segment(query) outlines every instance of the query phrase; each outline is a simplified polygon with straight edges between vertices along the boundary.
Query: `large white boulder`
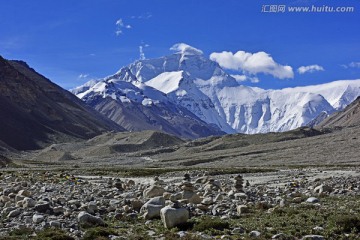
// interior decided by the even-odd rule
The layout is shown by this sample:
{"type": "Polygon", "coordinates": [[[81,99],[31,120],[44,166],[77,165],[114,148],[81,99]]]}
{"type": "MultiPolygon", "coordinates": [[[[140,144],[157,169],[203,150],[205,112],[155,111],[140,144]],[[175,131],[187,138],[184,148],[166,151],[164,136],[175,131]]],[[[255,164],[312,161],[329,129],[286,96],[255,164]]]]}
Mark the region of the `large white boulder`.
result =
{"type": "Polygon", "coordinates": [[[155,197],[151,199],[147,202],[141,207],[140,212],[144,214],[145,215],[143,215],[145,219],[151,219],[155,218],[160,217],[160,211],[165,205],[165,201],[164,197],[160,196],[162,197],[155,197]]]}
{"type": "Polygon", "coordinates": [[[189,212],[187,209],[183,208],[173,208],[169,206],[168,206],[161,209],[160,214],[161,219],[165,227],[169,229],[181,224],[186,223],[189,218],[189,212]]]}

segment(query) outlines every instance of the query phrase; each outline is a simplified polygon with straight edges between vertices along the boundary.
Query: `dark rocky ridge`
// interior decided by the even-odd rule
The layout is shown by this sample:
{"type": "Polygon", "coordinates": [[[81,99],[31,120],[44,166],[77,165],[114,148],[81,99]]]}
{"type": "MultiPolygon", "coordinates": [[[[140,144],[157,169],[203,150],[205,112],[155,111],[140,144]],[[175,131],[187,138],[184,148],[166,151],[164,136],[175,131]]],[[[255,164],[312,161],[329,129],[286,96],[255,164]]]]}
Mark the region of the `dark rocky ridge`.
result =
{"type": "Polygon", "coordinates": [[[356,126],[360,125],[360,95],[358,98],[341,111],[335,113],[331,115],[315,127],[320,128],[328,128],[343,127],[347,127],[356,126]]]}
{"type": "Polygon", "coordinates": [[[51,143],[63,142],[75,139],[87,139],[110,130],[123,131],[121,127],[89,107],[70,93],[50,81],[50,80],[39,74],[25,63],[21,61],[10,61],[6,60],[0,56],[0,141],[2,147],[10,147],[19,150],[28,150],[41,148],[51,143]]]}

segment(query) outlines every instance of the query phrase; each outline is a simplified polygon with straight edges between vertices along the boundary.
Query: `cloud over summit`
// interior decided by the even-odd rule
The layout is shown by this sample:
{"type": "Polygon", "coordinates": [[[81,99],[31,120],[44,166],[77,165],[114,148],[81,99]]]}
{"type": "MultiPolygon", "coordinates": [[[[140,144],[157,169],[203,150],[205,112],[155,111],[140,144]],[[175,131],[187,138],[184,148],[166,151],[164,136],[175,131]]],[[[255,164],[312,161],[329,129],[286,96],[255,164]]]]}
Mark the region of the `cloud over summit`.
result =
{"type": "Polygon", "coordinates": [[[184,43],[176,43],[178,44],[174,44],[170,49],[172,51],[176,51],[174,52],[184,54],[197,55],[202,55],[203,53],[202,51],[196,48],[184,43]]]}
{"type": "Polygon", "coordinates": [[[276,78],[281,79],[294,78],[294,73],[292,67],[287,65],[282,65],[274,61],[270,54],[263,52],[252,53],[243,51],[239,51],[235,53],[224,51],[223,52],[217,53],[215,52],[210,55],[210,59],[219,63],[220,66],[227,69],[240,71],[254,75],[260,73],[268,74],[273,76],[276,78]]]}

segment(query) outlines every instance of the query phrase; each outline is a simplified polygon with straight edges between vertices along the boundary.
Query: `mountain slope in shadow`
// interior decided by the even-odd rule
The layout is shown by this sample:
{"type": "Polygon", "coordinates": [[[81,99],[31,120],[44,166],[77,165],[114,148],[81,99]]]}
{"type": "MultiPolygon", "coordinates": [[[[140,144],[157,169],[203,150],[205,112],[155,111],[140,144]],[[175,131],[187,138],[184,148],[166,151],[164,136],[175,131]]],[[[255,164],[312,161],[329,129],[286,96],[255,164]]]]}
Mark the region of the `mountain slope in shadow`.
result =
{"type": "Polygon", "coordinates": [[[2,147],[10,147],[19,150],[28,150],[41,148],[52,143],[62,142],[77,139],[88,139],[104,132],[113,130],[118,131],[123,131],[124,129],[95,111],[70,93],[55,84],[29,67],[25,62],[19,61],[10,61],[6,60],[0,56],[0,143],[2,143],[2,147]]]}

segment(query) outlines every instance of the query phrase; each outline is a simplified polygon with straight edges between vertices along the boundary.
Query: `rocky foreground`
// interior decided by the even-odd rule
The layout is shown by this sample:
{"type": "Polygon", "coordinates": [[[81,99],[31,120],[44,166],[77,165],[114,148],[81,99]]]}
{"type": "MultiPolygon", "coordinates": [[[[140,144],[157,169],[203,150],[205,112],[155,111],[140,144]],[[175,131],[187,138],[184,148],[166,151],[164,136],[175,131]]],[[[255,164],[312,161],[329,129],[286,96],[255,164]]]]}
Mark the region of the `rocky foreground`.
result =
{"type": "Polygon", "coordinates": [[[0,239],[180,239],[253,239],[360,239],[360,173],[353,170],[335,171],[308,170],[290,170],[273,173],[238,174],[210,176],[204,171],[174,172],[151,178],[128,178],[74,175],[70,172],[36,172],[26,171],[15,173],[0,173],[0,208],[1,214],[0,239]]]}

